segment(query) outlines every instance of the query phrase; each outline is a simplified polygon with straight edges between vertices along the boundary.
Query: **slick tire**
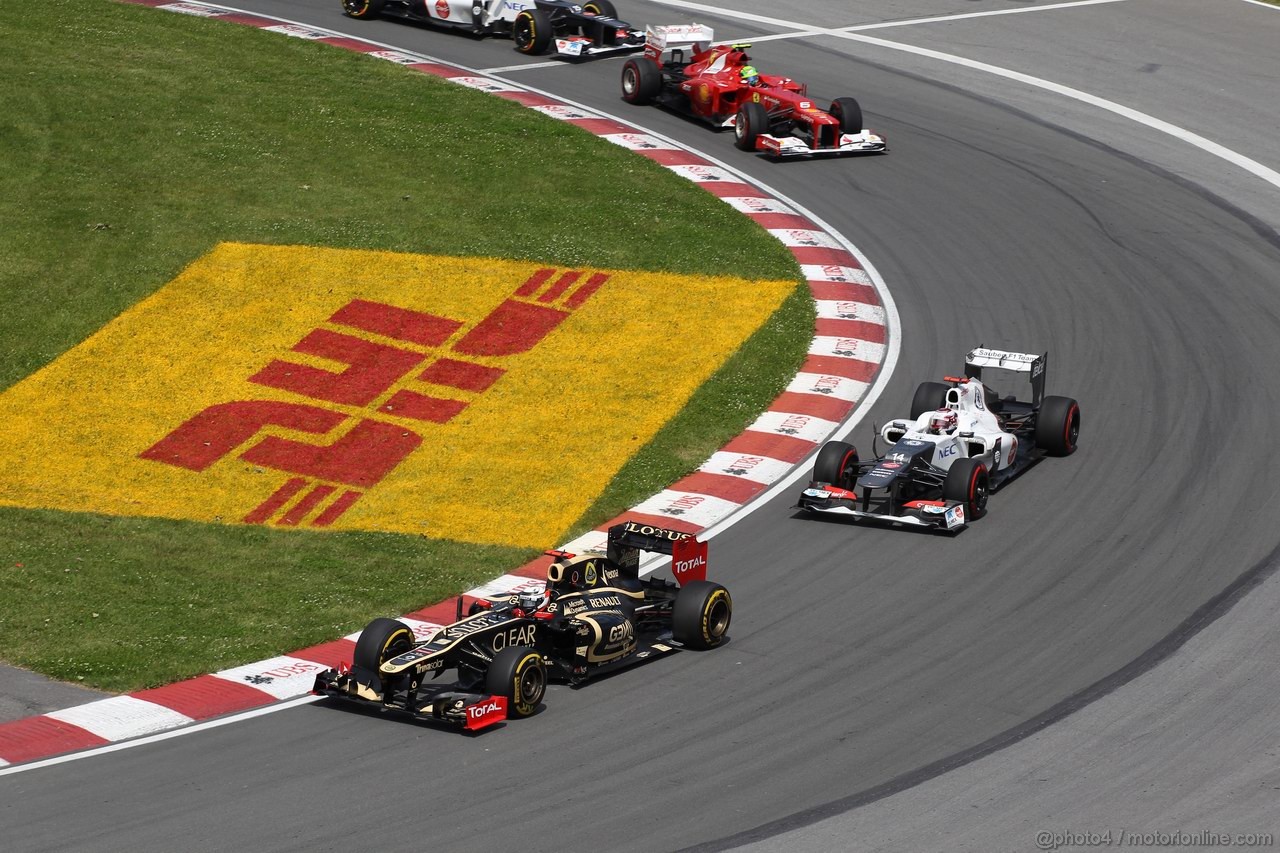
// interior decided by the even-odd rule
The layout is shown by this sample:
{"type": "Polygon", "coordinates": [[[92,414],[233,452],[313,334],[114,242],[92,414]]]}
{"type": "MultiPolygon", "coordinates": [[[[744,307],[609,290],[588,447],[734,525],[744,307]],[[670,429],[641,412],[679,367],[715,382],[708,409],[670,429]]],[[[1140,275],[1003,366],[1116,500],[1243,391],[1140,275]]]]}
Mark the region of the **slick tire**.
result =
{"type": "Polygon", "coordinates": [[[495,656],[486,673],[486,689],[489,694],[507,697],[508,703],[508,717],[513,718],[524,718],[534,714],[544,698],[547,685],[547,673],[541,654],[529,646],[512,646],[503,649],[495,656]]]}
{"type": "Polygon", "coordinates": [[[734,130],[735,134],[735,146],[744,151],[755,151],[757,138],[762,134],[768,133],[769,129],[768,113],[762,105],[753,102],[749,102],[741,105],[737,111],[734,130]]]}
{"type": "Polygon", "coordinates": [[[927,412],[945,407],[946,397],[949,387],[946,383],[932,382],[923,382],[918,387],[913,397],[909,416],[914,419],[927,412]]]}
{"type": "Polygon", "coordinates": [[[634,105],[648,105],[659,94],[662,84],[662,76],[658,65],[648,57],[630,58],[624,65],[621,78],[622,96],[623,100],[634,105]]]}
{"type": "Polygon", "coordinates": [[[583,4],[583,11],[600,17],[617,18],[617,13],[614,4],[608,0],[592,0],[590,2],[583,4]]]}
{"type": "Polygon", "coordinates": [[[538,9],[528,9],[519,13],[514,21],[512,33],[516,49],[525,55],[540,55],[546,52],[551,42],[553,31],[550,18],[546,12],[538,9]]]}
{"type": "Polygon", "coordinates": [[[365,19],[378,17],[385,3],[385,0],[343,0],[342,5],[344,14],[349,17],[357,19],[365,19]]]}
{"type": "Polygon", "coordinates": [[[720,645],[726,637],[732,615],[732,600],[726,588],[719,584],[707,581],[693,581],[680,589],[677,594],[673,611],[673,638],[687,647],[701,650],[710,649],[720,645]]]}
{"type": "Polygon", "coordinates": [[[1076,451],[1081,416],[1077,401],[1070,398],[1054,396],[1047,396],[1043,400],[1036,418],[1035,431],[1035,444],[1052,456],[1068,456],[1076,451]]]}
{"type": "MultiPolygon", "coordinates": [[[[403,623],[397,620],[388,618],[378,618],[369,623],[361,633],[357,641],[353,657],[353,665],[378,674],[381,679],[380,667],[383,663],[410,650],[414,642],[412,631],[403,623]]],[[[395,684],[383,681],[384,691],[394,690],[395,684]]]]}
{"type": "Polygon", "coordinates": [[[823,445],[816,457],[813,470],[813,481],[825,483],[846,489],[850,488],[858,467],[859,458],[855,447],[849,443],[838,441],[829,441],[823,445]]]}
{"type": "Polygon", "coordinates": [[[960,501],[964,503],[967,521],[977,520],[986,514],[989,491],[989,476],[986,466],[976,459],[964,458],[956,461],[949,469],[943,487],[943,497],[947,500],[960,501]]]}
{"type": "Polygon", "coordinates": [[[834,100],[829,111],[831,115],[840,121],[842,133],[849,134],[860,134],[863,128],[862,122],[863,120],[861,107],[856,99],[849,97],[842,97],[834,100]]]}

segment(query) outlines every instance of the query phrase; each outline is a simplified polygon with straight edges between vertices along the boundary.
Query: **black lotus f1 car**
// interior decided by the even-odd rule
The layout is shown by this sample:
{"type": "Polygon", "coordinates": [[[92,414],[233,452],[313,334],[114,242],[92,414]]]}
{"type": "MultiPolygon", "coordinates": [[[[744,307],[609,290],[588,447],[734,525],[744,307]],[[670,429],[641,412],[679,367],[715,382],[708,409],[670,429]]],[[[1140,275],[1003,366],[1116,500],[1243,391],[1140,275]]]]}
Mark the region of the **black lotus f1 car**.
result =
{"type": "Polygon", "coordinates": [[[724,586],[706,581],[707,544],[686,533],[628,521],[609,528],[606,553],[547,552],[553,557],[544,591],[512,595],[502,601],[474,600],[463,617],[463,597],[458,597],[456,622],[417,642],[408,626],[395,619],[377,618],[361,632],[350,668],[328,669],[317,676],[312,692],[406,713],[416,718],[476,731],[507,719],[531,716],[541,704],[549,680],[576,685],[595,676],[682,649],[711,649],[725,641],[732,614],[732,600],[724,586]],[[670,554],[676,583],[660,578],[639,579],[640,551],[670,554]],[[440,685],[427,684],[449,671],[455,676],[440,685]]]}
{"type": "Polygon", "coordinates": [[[945,383],[926,382],[919,385],[913,399],[910,418],[886,422],[879,435],[892,447],[883,455],[878,454],[873,436],[873,460],[861,461],[854,446],[842,441],[826,442],[816,457],[812,481],[800,496],[798,508],[811,513],[831,513],[922,528],[957,532],[986,513],[988,494],[1048,456],[1065,456],[1075,452],[1080,426],[1080,409],[1075,399],[1043,395],[1048,354],[1037,355],[978,348],[967,354],[964,377],[945,377],[945,383]],[[1032,394],[1029,402],[1001,396],[983,383],[983,367],[1028,374],[1032,394]]]}
{"type": "Polygon", "coordinates": [[[350,17],[362,19],[387,15],[482,37],[490,35],[514,38],[516,49],[525,54],[543,54],[549,51],[570,58],[581,58],[599,54],[642,49],[644,34],[618,18],[612,0],[590,0],[582,4],[561,0],[341,0],[344,13],[350,17]]]}

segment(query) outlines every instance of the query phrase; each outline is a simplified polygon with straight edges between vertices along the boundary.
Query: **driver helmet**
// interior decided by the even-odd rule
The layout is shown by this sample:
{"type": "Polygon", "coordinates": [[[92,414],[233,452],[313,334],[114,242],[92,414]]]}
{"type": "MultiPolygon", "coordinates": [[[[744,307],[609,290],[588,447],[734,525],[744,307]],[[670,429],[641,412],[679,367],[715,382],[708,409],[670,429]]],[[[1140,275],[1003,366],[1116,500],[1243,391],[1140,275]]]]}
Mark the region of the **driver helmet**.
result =
{"type": "Polygon", "coordinates": [[[741,80],[745,84],[751,86],[755,86],[759,84],[760,78],[756,69],[750,65],[744,65],[740,71],[741,80]]]}
{"type": "Polygon", "coordinates": [[[930,416],[929,425],[929,432],[933,434],[943,434],[948,433],[956,427],[958,422],[957,416],[955,412],[949,409],[938,409],[930,416]]]}

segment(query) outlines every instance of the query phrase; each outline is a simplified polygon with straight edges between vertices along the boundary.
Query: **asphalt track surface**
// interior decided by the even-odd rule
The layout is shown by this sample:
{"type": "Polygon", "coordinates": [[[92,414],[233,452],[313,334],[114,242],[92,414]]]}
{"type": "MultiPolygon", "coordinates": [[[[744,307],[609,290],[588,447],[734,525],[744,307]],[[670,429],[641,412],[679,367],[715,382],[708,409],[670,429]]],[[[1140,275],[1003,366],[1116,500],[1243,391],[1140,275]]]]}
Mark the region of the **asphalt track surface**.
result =
{"type": "MultiPolygon", "coordinates": [[[[1008,761],[1066,727],[1084,750],[1100,741],[1086,727],[1108,703],[1170,702],[1134,683],[1026,742],[1036,721],[1138,660],[1131,673],[1157,662],[1150,650],[1241,577],[1267,573],[1278,547],[1280,460],[1274,451],[1280,304],[1280,207],[1276,189],[1191,145],[1050,92],[878,45],[823,36],[761,42],[751,51],[756,66],[806,79],[815,98],[858,95],[870,126],[887,134],[893,153],[874,159],[773,164],[735,152],[729,139],[656,110],[636,111],[617,100],[618,61],[511,72],[520,81],[636,120],[730,162],[798,200],[856,243],[890,284],[903,324],[903,350],[893,382],[853,437],[866,445],[871,423],[904,413],[916,382],[954,372],[974,344],[1050,352],[1049,391],[1079,398],[1085,420],[1078,454],[1046,462],[992,498],[989,517],[952,539],[796,518],[786,494],[712,541],[712,573],[734,592],[732,643],[711,653],[681,655],[578,689],[552,688],[543,714],[475,739],[314,704],[191,735],[5,778],[0,819],[18,850],[420,849],[651,850],[733,847],[760,826],[764,849],[784,849],[819,818],[856,820],[900,799],[848,811],[896,785],[918,798],[979,765],[930,781],[928,769],[958,764],[984,742],[1016,744],[978,763],[1008,761]]],[[[1278,12],[1234,0],[1127,0],[1117,3],[880,30],[873,35],[1016,69],[1109,98],[1202,134],[1276,169],[1278,12]]],[[[244,8],[337,29],[480,68],[523,64],[510,47],[386,22],[345,22],[328,3],[257,0],[244,8]]],[[[789,10],[747,2],[737,9],[828,26],[1037,6],[988,0],[828,3],[789,10]]],[[[947,825],[915,821],[916,836],[863,823],[867,844],[892,849],[949,849],[947,825]]],[[[1034,849],[1032,834],[1010,817],[1004,835],[976,836],[971,849],[1034,849]]],[[[777,34],[780,28],[696,13],[723,37],[777,34]]],[[[631,21],[689,21],[690,13],[636,1],[621,11],[631,21]]],[[[1192,642],[1209,643],[1251,612],[1242,604],[1192,642]]],[[[832,834],[808,849],[860,849],[859,836],[832,834]]],[[[1276,718],[1260,695],[1239,719],[1276,718]]],[[[1095,797],[1116,795],[1104,777],[1087,786],[1095,797]]],[[[1011,786],[1031,784],[1013,768],[1000,777],[1011,786]]]]}

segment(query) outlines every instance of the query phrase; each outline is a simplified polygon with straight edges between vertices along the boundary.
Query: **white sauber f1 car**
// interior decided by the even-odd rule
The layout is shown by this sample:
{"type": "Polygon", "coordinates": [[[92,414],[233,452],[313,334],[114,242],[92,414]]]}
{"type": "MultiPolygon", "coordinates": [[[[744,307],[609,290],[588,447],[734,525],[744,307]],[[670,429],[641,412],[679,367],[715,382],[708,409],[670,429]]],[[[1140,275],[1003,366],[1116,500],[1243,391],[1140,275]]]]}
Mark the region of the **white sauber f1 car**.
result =
{"type": "Polygon", "coordinates": [[[873,460],[861,461],[853,445],[840,441],[827,442],[817,454],[812,481],[799,498],[799,507],[807,512],[836,514],[922,528],[957,531],[985,514],[989,494],[1047,456],[1065,456],[1075,452],[1080,426],[1079,404],[1072,398],[1043,395],[1048,354],[1034,355],[979,348],[967,353],[964,377],[945,377],[945,383],[923,382],[913,397],[910,419],[894,419],[883,426],[879,435],[892,447],[881,457],[873,439],[873,460]],[[981,381],[984,367],[1027,374],[1031,387],[1031,402],[1000,396],[981,381]]]}
{"type": "Polygon", "coordinates": [[[477,37],[494,36],[513,38],[517,51],[534,56],[550,52],[572,60],[603,54],[641,50],[645,34],[618,18],[612,0],[589,0],[581,4],[567,0],[342,0],[343,13],[357,19],[391,16],[447,29],[459,30],[477,37]]]}

